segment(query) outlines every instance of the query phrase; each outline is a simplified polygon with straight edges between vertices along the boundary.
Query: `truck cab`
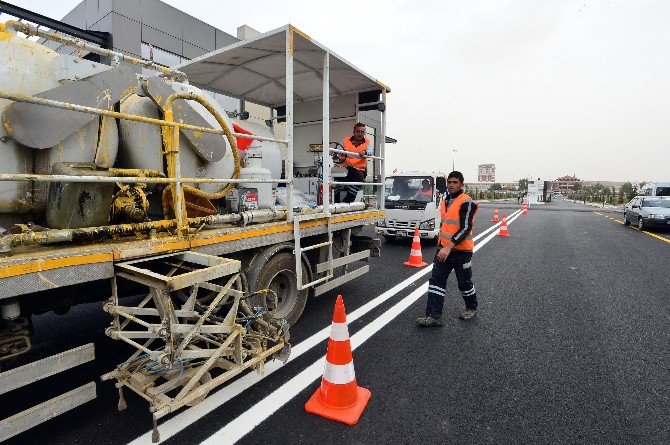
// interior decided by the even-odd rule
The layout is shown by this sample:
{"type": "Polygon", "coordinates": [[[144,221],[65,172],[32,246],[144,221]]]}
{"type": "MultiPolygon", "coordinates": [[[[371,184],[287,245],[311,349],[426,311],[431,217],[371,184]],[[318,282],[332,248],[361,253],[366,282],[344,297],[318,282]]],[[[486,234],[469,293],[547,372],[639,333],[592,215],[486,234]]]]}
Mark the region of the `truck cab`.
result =
{"type": "Polygon", "coordinates": [[[440,229],[439,203],[446,188],[446,175],[442,173],[414,171],[394,174],[386,177],[385,188],[384,219],[376,224],[376,234],[384,236],[389,241],[413,236],[415,228],[419,227],[419,234],[421,238],[436,239],[440,229]]]}

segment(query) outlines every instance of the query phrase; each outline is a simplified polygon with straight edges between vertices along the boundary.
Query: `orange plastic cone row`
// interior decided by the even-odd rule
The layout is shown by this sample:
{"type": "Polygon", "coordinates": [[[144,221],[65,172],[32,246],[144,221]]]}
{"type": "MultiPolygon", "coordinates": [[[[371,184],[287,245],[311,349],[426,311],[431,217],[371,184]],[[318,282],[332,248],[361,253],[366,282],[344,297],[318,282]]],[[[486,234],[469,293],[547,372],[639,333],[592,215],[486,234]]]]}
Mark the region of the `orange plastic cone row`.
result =
{"type": "Polygon", "coordinates": [[[491,221],[492,222],[499,222],[499,213],[498,208],[495,208],[493,218],[491,221]]]}
{"type": "Polygon", "coordinates": [[[346,316],[343,298],[339,295],[336,301],[331,330],[327,351],[325,367],[320,388],[319,387],[305,405],[305,411],[330,419],[352,425],[357,423],[371,396],[371,392],[367,389],[357,385],[354,369],[352,353],[346,320],[346,316]]]}
{"type": "Polygon", "coordinates": [[[422,256],[421,247],[418,226],[415,230],[410,254],[408,262],[404,262],[404,265],[415,267],[423,267],[428,264],[423,261],[422,256]]]}
{"type": "Polygon", "coordinates": [[[507,225],[507,221],[506,214],[503,214],[502,223],[499,231],[498,236],[505,236],[509,237],[510,235],[508,231],[507,225]]]}

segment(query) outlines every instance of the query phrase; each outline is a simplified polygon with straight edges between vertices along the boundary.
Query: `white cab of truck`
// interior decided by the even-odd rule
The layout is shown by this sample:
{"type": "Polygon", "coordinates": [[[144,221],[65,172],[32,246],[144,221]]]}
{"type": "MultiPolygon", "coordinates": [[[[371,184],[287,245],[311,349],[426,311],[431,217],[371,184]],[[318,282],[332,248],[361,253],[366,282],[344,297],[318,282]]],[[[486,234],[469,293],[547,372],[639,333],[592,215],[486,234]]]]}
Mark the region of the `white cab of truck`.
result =
{"type": "Polygon", "coordinates": [[[670,181],[664,182],[655,182],[649,183],[643,186],[639,194],[647,196],[670,196],[670,181]]]}
{"type": "Polygon", "coordinates": [[[385,201],[384,220],[377,223],[375,230],[376,234],[384,236],[389,242],[398,238],[412,237],[417,226],[421,238],[436,239],[439,233],[440,225],[439,203],[446,188],[446,177],[445,173],[410,171],[412,172],[395,173],[385,178],[385,201]]]}

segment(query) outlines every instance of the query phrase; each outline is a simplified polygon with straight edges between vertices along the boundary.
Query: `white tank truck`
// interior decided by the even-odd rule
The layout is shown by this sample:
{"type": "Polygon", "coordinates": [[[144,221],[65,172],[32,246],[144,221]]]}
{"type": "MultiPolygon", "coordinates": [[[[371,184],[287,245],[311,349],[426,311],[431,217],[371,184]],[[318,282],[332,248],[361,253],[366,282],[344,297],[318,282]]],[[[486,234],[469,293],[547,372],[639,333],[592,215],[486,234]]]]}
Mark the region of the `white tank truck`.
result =
{"type": "MultiPolygon", "coordinates": [[[[382,219],[383,211],[364,202],[332,204],[332,196],[322,196],[322,206],[294,206],[293,164],[296,160],[330,190],[332,158],[323,154],[323,141],[341,141],[359,120],[365,122],[378,140],[369,162],[376,173],[376,202],[383,202],[384,112],[387,88],[290,25],[201,57],[175,70],[18,22],[0,23],[0,227],[0,362],[6,371],[0,374],[1,394],[94,359],[93,343],[22,365],[20,356],[31,348],[31,334],[41,328],[30,317],[50,311],[63,315],[74,305],[98,300],[112,322],[104,333],[128,345],[129,358],[101,378],[115,381],[121,410],[125,407],[124,387],[148,401],[153,418],[154,440],[158,440],[157,420],[179,408],[200,402],[214,388],[249,368],[262,372],[265,361],[289,357],[289,327],[298,321],[308,297],[325,293],[369,271],[367,265],[352,265],[378,254],[379,241],[361,234],[361,229],[382,219]],[[281,110],[283,115],[273,114],[272,122],[286,121],[286,139],[276,138],[271,127],[233,119],[200,87],[281,110]],[[255,76],[235,76],[222,83],[224,75],[210,69],[234,70],[228,62],[249,59],[263,48],[271,48],[274,55],[254,64],[255,76]],[[77,55],[61,54],[16,32],[77,48],[77,55]],[[109,66],[79,56],[91,52],[113,61],[109,66]],[[278,187],[285,187],[287,206],[274,205],[278,187]],[[154,75],[135,74],[132,64],[152,71],[154,75]],[[252,140],[247,150],[238,150],[238,143],[252,140]],[[244,132],[232,132],[234,122],[244,132]],[[216,86],[202,79],[218,79],[216,86]]],[[[0,441],[96,397],[96,385],[93,381],[0,422],[0,441]]]]}

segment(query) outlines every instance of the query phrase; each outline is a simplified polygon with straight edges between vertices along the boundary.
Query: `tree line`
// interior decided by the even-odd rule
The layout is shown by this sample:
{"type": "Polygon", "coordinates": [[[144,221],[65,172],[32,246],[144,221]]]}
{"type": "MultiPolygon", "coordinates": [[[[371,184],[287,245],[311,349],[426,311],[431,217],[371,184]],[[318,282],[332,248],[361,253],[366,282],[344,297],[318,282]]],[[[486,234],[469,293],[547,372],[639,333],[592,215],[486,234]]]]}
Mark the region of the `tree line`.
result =
{"type": "Polygon", "coordinates": [[[645,182],[639,183],[639,189],[635,188],[631,182],[626,182],[620,186],[618,190],[614,187],[605,186],[599,183],[582,187],[582,183],[576,183],[572,192],[568,194],[568,198],[577,200],[581,200],[585,202],[594,202],[614,204],[624,204],[637,195],[639,191],[645,184],[645,182]]]}

